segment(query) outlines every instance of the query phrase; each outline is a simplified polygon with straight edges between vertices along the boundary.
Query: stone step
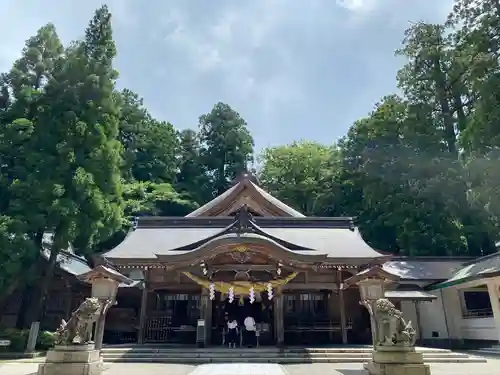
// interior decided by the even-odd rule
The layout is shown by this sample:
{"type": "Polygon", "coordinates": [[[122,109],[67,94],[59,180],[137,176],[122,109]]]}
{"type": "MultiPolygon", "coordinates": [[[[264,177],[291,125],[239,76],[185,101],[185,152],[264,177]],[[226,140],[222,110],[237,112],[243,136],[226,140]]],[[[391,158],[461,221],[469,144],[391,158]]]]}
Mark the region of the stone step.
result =
{"type": "MultiPolygon", "coordinates": [[[[312,358],[290,357],[270,357],[266,358],[258,357],[236,357],[232,356],[208,358],[193,357],[189,358],[183,357],[155,357],[129,356],[113,358],[104,358],[104,361],[110,363],[114,362],[129,363],[172,363],[193,364],[216,363],[278,363],[282,364],[315,363],[362,363],[367,362],[368,358],[360,356],[346,356],[336,357],[320,357],[312,358]]],[[[424,357],[425,363],[483,363],[487,361],[483,358],[473,357],[434,357],[430,358],[424,357]]]]}
{"type": "Polygon", "coordinates": [[[480,349],[467,351],[470,353],[475,355],[484,356],[496,357],[500,357],[500,349],[492,348],[494,349],[488,348],[484,348],[480,349]]]}
{"type": "MultiPolygon", "coordinates": [[[[370,347],[356,347],[334,348],[286,348],[282,349],[274,348],[237,348],[231,349],[226,347],[206,348],[179,348],[157,347],[106,347],[101,351],[104,353],[131,352],[136,353],[150,353],[148,352],[162,353],[225,353],[229,350],[236,353],[326,353],[371,353],[373,349],[370,347]]],[[[447,349],[423,348],[418,347],[416,350],[423,353],[452,353],[452,351],[447,349]]]]}
{"type": "MultiPolygon", "coordinates": [[[[186,353],[188,352],[166,353],[144,352],[143,353],[127,352],[103,353],[102,352],[103,358],[136,357],[146,357],[150,358],[157,357],[195,358],[212,358],[227,357],[229,354],[233,357],[245,358],[246,357],[258,357],[262,358],[285,357],[310,358],[316,358],[327,357],[336,358],[348,356],[353,356],[363,358],[370,358],[372,354],[370,353],[265,353],[267,352],[258,353],[238,352],[229,350],[225,352],[213,353],[186,353]]],[[[439,358],[443,357],[454,358],[468,358],[467,354],[449,352],[451,353],[424,353],[425,358],[439,358]]]]}

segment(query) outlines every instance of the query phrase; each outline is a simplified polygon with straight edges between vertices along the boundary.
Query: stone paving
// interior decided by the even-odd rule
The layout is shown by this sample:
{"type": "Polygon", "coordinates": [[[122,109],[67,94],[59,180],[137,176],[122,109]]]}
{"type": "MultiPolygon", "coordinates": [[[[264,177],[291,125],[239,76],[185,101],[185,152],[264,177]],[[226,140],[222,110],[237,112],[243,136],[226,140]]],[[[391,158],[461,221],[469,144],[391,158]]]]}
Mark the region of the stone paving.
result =
{"type": "MultiPolygon", "coordinates": [[[[106,370],[104,375],[221,375],[340,375],[364,375],[368,374],[362,369],[362,364],[357,363],[335,364],[311,364],[293,365],[261,364],[211,364],[198,366],[167,364],[149,364],[117,363],[115,364],[106,364],[106,370]]],[[[500,374],[500,359],[492,359],[485,363],[470,363],[466,364],[444,363],[431,364],[431,375],[491,375],[500,374]]],[[[0,362],[0,375],[27,375],[36,374],[38,363],[17,361],[19,362],[0,362]]]]}

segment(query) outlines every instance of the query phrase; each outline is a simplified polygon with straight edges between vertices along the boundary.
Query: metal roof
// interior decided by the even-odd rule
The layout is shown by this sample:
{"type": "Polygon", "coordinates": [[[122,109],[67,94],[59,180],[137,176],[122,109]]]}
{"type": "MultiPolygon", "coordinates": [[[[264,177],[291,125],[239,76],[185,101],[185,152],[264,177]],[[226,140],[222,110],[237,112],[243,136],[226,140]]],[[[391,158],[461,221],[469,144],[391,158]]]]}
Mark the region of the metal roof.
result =
{"type": "MultiPolygon", "coordinates": [[[[84,258],[70,253],[66,251],[61,251],[57,257],[57,263],[58,267],[67,272],[75,276],[90,271],[91,269],[84,258]]],[[[48,251],[47,249],[41,252],[41,253],[44,258],[48,260],[50,255],[49,249],[48,251]]]]}
{"type": "Polygon", "coordinates": [[[458,285],[470,281],[490,278],[500,276],[500,252],[496,252],[496,253],[483,257],[477,259],[471,262],[465,264],[448,278],[446,281],[433,285],[428,289],[439,289],[455,285],[458,285]]]}
{"type": "Polygon", "coordinates": [[[220,218],[223,220],[206,219],[208,227],[203,227],[201,218],[164,219],[163,223],[169,226],[163,228],[160,220],[146,220],[146,226],[141,226],[140,220],[138,227],[127,236],[124,241],[112,250],[104,255],[107,259],[143,259],[155,260],[157,255],[177,255],[195,251],[205,243],[213,241],[217,237],[227,239],[232,236],[244,240],[241,234],[256,234],[256,238],[265,239],[278,244],[292,253],[299,255],[324,255],[328,258],[357,259],[372,259],[387,256],[373,249],[364,241],[350,218],[278,218],[279,224],[269,218],[253,218],[243,206],[233,218],[220,218]],[[188,225],[193,219],[193,227],[188,225]],[[221,224],[228,225],[223,228],[221,224]]]}
{"type": "Polygon", "coordinates": [[[429,260],[415,258],[413,259],[391,260],[383,264],[383,269],[390,273],[398,276],[403,280],[421,280],[434,281],[445,280],[453,275],[456,270],[461,268],[465,260],[455,259],[429,260]]]}
{"type": "MultiPolygon", "coordinates": [[[[301,254],[324,254],[331,258],[376,258],[384,255],[374,250],[362,239],[357,230],[352,231],[344,228],[263,228],[264,232],[270,236],[282,241],[295,245],[293,249],[289,249],[292,253],[301,254]]],[[[105,258],[114,259],[120,258],[143,259],[156,259],[156,254],[164,255],[184,253],[196,250],[176,250],[211,237],[219,233],[224,228],[139,228],[129,234],[125,240],[112,250],[105,254],[105,258]]],[[[232,234],[236,238],[238,234],[232,234]]]]}

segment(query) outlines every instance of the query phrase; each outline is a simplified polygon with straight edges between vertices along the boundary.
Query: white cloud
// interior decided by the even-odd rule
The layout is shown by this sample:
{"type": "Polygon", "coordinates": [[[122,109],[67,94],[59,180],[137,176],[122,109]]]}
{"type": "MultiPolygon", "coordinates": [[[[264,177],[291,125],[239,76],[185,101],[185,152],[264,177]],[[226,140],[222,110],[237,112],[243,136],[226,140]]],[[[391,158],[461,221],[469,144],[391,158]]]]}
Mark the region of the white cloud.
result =
{"type": "Polygon", "coordinates": [[[174,8],[164,17],[163,24],[167,30],[165,39],[169,46],[174,46],[179,53],[187,60],[196,74],[203,75],[216,74],[222,78],[222,82],[233,95],[242,98],[252,98],[259,101],[267,108],[272,108],[277,101],[290,100],[297,97],[301,91],[294,80],[292,75],[287,75],[286,70],[289,65],[286,58],[287,53],[278,45],[274,51],[277,57],[283,60],[276,62],[283,67],[282,71],[276,74],[265,74],[265,79],[256,73],[254,54],[257,50],[265,45],[276,29],[286,22],[284,0],[269,0],[240,4],[221,9],[219,15],[212,23],[196,27],[196,21],[191,18],[189,12],[174,8]]]}
{"type": "Polygon", "coordinates": [[[351,11],[356,12],[366,12],[371,10],[377,6],[380,2],[385,0],[336,0],[337,4],[342,7],[351,11]]]}

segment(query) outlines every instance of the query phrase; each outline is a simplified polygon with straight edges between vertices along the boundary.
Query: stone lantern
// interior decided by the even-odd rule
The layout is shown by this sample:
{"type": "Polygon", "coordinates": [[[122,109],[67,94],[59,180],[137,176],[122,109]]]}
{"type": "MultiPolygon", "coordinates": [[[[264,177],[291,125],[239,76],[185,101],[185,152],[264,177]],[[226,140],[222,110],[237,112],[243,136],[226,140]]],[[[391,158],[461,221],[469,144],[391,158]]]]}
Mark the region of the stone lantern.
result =
{"type": "Polygon", "coordinates": [[[359,287],[360,295],[360,304],[366,307],[370,313],[370,317],[372,340],[373,345],[375,346],[377,342],[377,327],[373,313],[376,301],[385,297],[385,293],[386,285],[398,281],[400,278],[383,270],[381,266],[377,265],[366,270],[362,271],[348,279],[344,281],[343,289],[345,289],[352,285],[356,285],[359,287]]]}
{"type": "Polygon", "coordinates": [[[129,285],[133,283],[133,280],[110,268],[102,265],[100,265],[85,273],[78,276],[80,280],[90,283],[92,287],[91,292],[91,296],[99,299],[102,305],[102,309],[96,324],[95,335],[94,333],[95,350],[101,350],[102,346],[105,322],[105,318],[107,311],[111,306],[116,304],[116,295],[120,284],[129,285]]]}

